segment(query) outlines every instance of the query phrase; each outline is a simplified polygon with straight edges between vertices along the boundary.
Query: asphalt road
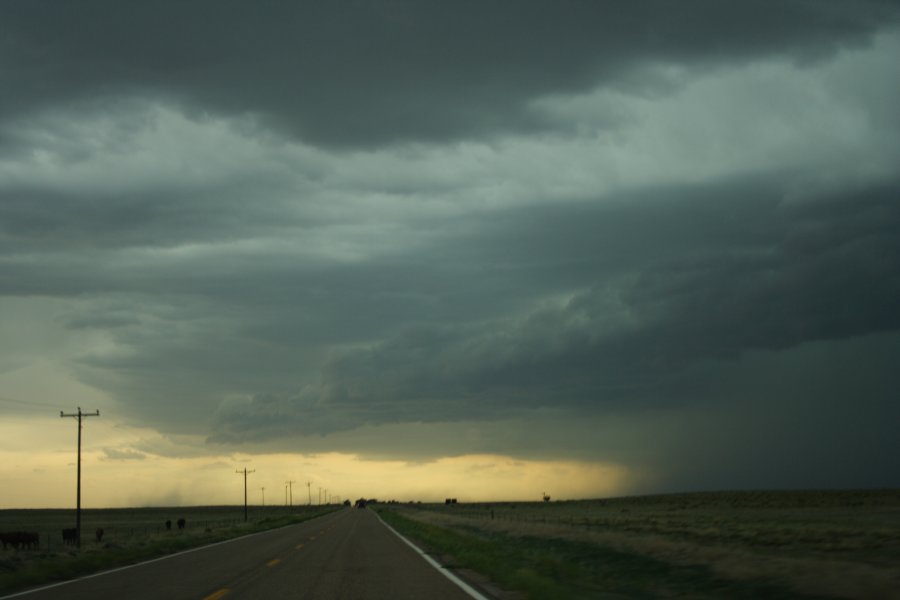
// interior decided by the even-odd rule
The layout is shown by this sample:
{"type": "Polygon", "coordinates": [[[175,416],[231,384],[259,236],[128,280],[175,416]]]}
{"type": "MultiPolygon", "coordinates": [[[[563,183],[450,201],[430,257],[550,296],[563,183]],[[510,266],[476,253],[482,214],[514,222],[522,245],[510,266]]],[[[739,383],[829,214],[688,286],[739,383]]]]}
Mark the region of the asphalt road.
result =
{"type": "Polygon", "coordinates": [[[344,599],[383,599],[472,600],[468,595],[428,563],[392,532],[369,510],[346,509],[307,522],[246,537],[21,595],[22,600],[96,600],[100,599],[157,600],[279,599],[283,598],[319,600],[344,599]]]}

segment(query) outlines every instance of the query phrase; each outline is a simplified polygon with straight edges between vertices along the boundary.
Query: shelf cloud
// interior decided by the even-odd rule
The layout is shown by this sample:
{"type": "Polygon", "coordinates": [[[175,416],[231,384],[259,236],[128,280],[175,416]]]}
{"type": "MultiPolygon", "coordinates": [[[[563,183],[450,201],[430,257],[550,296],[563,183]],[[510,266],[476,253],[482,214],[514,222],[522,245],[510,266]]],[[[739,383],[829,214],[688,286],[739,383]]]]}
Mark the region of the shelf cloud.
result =
{"type": "MultiPolygon", "coordinates": [[[[0,8],[0,376],[11,399],[38,397],[28,368],[69,378],[104,401],[104,414],[182,440],[194,435],[208,452],[345,452],[412,461],[475,454],[613,463],[648,475],[641,490],[898,485],[895,396],[900,329],[900,120],[895,58],[900,50],[900,6],[893,2],[481,3],[472,2],[278,3],[196,2],[131,5],[100,1],[64,3],[6,1],[0,8]]],[[[123,447],[106,449],[106,460],[134,463],[148,455],[123,447]]],[[[21,410],[28,400],[10,400],[0,411],[21,410]]]]}

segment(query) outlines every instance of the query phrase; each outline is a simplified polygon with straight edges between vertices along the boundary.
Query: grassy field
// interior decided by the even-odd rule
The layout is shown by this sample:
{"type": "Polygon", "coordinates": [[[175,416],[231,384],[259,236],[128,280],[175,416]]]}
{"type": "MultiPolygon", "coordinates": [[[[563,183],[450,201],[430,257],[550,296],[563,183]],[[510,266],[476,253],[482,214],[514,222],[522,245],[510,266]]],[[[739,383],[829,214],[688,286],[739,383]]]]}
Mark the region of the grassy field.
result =
{"type": "Polygon", "coordinates": [[[527,598],[821,598],[900,599],[900,490],[877,491],[697,493],[572,502],[429,505],[392,505],[381,508],[382,516],[399,530],[419,540],[457,566],[480,571],[507,589],[520,590],[527,598]]]}
{"type": "Polygon", "coordinates": [[[247,523],[243,519],[243,507],[216,507],[141,508],[125,509],[87,509],[82,511],[82,547],[80,551],[63,543],[61,529],[75,526],[75,510],[40,509],[32,510],[20,509],[0,510],[0,531],[30,531],[39,533],[40,547],[34,550],[12,549],[0,550],[0,596],[40,584],[63,580],[176,552],[201,545],[306,520],[337,509],[337,507],[294,507],[291,512],[285,507],[249,507],[247,523]],[[105,529],[102,541],[96,541],[95,532],[98,527],[105,529]],[[179,517],[186,520],[186,528],[179,531],[176,524],[179,517]],[[165,520],[172,520],[172,530],[165,530],[165,520]]]}

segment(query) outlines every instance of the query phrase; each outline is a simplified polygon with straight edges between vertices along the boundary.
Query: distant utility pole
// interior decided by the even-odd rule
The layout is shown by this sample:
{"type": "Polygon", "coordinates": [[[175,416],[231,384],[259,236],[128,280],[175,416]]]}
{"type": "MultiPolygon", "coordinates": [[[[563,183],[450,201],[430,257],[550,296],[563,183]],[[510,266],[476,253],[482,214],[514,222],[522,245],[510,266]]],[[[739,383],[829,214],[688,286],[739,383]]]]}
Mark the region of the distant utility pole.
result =
{"type": "Polygon", "coordinates": [[[264,486],[259,489],[261,489],[262,499],[262,505],[264,508],[265,504],[265,496],[264,494],[265,488],[264,486]]]}
{"type": "Polygon", "coordinates": [[[321,505],[322,501],[322,489],[320,486],[318,489],[318,505],[321,505]]]}
{"type": "Polygon", "coordinates": [[[312,506],[311,505],[311,487],[310,489],[311,482],[307,481],[306,484],[308,488],[308,505],[312,506]]]}
{"type": "Polygon", "coordinates": [[[60,417],[70,417],[77,418],[78,422],[78,439],[77,462],[77,496],[76,519],[76,540],[77,548],[81,548],[81,450],[82,428],[82,417],[99,416],[99,409],[92,413],[83,413],[81,407],[78,407],[78,412],[74,414],[66,414],[60,411],[60,417]]]}
{"type": "Polygon", "coordinates": [[[244,519],[245,523],[248,519],[247,504],[247,475],[256,471],[254,470],[248,471],[246,467],[242,470],[236,470],[236,473],[239,474],[243,473],[244,481],[244,519]]]}
{"type": "Polygon", "coordinates": [[[289,489],[289,507],[292,508],[292,484],[296,482],[297,481],[291,480],[285,482],[289,489]]]}

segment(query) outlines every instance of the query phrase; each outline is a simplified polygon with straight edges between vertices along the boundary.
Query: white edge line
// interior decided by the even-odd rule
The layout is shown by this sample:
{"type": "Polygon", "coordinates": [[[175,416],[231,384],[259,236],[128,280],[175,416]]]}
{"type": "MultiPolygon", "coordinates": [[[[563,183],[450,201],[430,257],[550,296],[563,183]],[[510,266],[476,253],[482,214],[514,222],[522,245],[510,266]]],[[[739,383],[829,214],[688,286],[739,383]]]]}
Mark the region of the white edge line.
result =
{"type": "MultiPolygon", "coordinates": [[[[267,533],[283,528],[281,527],[248,534],[242,536],[192,548],[153,559],[87,575],[64,581],[4,596],[0,596],[0,600],[22,596],[70,584],[75,582],[89,579],[161,561],[224,544],[267,533]]],[[[296,525],[302,525],[310,520],[299,523],[291,524],[282,527],[288,527],[296,525]]]]}
{"type": "Polygon", "coordinates": [[[470,596],[478,600],[492,600],[476,590],[439,563],[389,525],[376,513],[375,513],[380,522],[405,543],[409,546],[432,566],[454,583],[470,596]]]}

